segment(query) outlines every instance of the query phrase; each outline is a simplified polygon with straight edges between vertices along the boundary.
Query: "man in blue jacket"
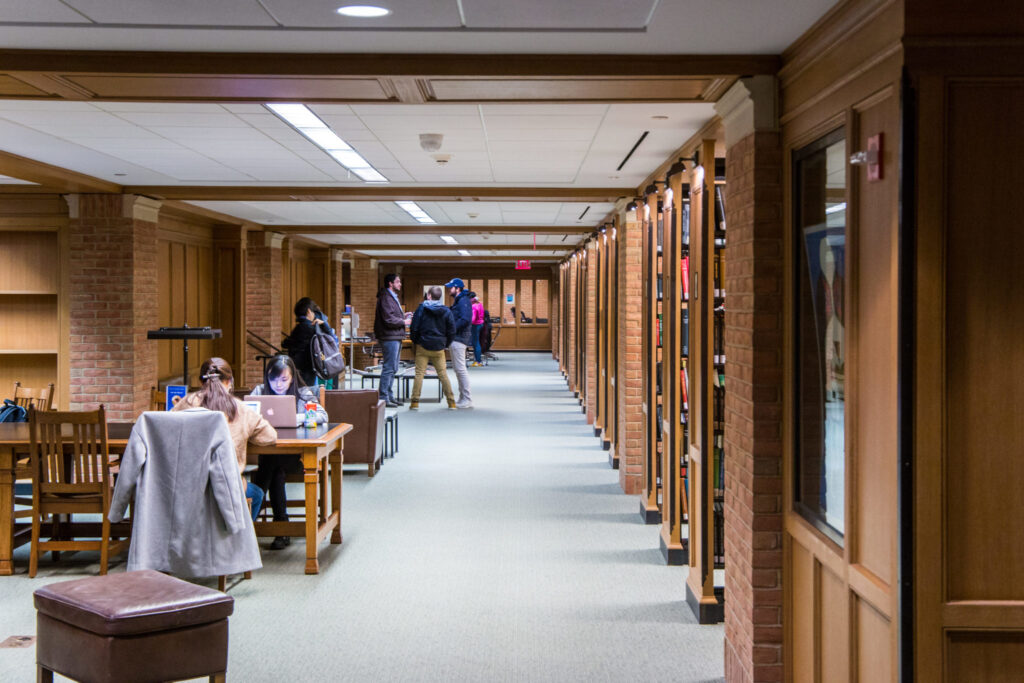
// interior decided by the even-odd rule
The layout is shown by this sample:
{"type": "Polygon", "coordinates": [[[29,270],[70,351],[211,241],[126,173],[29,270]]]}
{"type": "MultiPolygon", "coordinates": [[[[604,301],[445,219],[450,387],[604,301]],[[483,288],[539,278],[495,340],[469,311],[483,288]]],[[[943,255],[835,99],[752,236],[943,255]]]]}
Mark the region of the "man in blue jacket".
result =
{"type": "Polygon", "coordinates": [[[428,362],[435,368],[449,409],[455,409],[456,405],[446,368],[444,349],[453,342],[455,331],[454,319],[450,310],[441,300],[443,295],[442,287],[434,286],[428,290],[427,299],[415,310],[410,329],[410,337],[416,346],[415,357],[415,377],[409,410],[418,410],[422,382],[428,362]]]}
{"type": "Polygon", "coordinates": [[[454,278],[445,284],[449,294],[453,297],[453,303],[451,309],[455,325],[455,331],[454,338],[449,347],[453,366],[459,383],[459,396],[456,406],[460,409],[468,409],[473,407],[470,389],[469,374],[467,369],[466,350],[471,341],[472,304],[470,294],[465,291],[465,283],[459,278],[454,278]]]}

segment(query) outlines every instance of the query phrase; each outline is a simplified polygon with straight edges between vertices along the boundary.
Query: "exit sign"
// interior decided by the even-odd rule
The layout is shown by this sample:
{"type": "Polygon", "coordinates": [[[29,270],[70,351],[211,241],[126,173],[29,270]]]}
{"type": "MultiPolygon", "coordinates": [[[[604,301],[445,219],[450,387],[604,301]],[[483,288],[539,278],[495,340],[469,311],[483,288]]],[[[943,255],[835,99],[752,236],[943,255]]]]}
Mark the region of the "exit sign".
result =
{"type": "Polygon", "coordinates": [[[528,260],[517,260],[515,268],[517,270],[527,270],[531,269],[531,262],[528,260]]]}

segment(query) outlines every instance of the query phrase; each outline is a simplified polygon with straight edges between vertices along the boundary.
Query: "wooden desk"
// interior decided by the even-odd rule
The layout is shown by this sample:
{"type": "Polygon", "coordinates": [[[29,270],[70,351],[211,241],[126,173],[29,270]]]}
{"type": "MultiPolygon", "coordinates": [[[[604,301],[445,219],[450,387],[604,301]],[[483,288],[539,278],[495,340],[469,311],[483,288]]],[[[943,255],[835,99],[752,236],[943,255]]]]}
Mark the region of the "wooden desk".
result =
{"type": "MultiPolygon", "coordinates": [[[[331,544],[342,543],[340,520],[343,436],[353,429],[348,423],[333,423],[308,430],[304,428],[278,430],[278,442],[267,446],[248,445],[247,455],[254,464],[261,453],[297,453],[301,456],[304,472],[306,515],[304,522],[268,522],[256,524],[257,535],[293,535],[305,537],[307,545],[306,574],[318,574],[317,546],[332,531],[331,544]],[[328,476],[321,477],[320,473],[329,467],[330,491],[328,496],[328,476]],[[327,512],[328,498],[331,502],[331,512],[327,512]]],[[[13,483],[19,478],[27,478],[31,475],[23,464],[19,469],[18,458],[27,455],[30,443],[28,423],[0,423],[0,575],[14,574],[13,549],[29,540],[24,530],[15,530],[13,483]]],[[[133,425],[129,423],[108,423],[108,448],[113,455],[124,452],[133,425]]]]}
{"type": "Polygon", "coordinates": [[[305,574],[317,574],[319,570],[317,552],[319,543],[331,534],[330,543],[338,544],[342,543],[341,524],[342,470],[343,456],[343,437],[354,428],[349,423],[333,423],[312,429],[278,429],[278,441],[274,444],[266,446],[247,445],[247,459],[254,465],[260,454],[300,454],[302,463],[305,492],[305,518],[303,522],[256,522],[255,527],[258,536],[304,536],[306,540],[305,574]],[[330,512],[326,509],[330,499],[330,512]],[[328,493],[328,478],[331,483],[328,493]]]}

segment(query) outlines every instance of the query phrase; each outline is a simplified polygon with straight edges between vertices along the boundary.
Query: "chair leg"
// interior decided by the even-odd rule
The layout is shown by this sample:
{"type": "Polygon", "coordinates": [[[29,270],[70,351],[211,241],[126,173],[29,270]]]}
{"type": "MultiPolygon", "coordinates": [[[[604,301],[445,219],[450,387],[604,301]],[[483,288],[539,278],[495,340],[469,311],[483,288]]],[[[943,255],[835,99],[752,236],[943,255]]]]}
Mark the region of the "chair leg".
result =
{"type": "Polygon", "coordinates": [[[108,570],[110,533],[110,522],[106,514],[103,514],[101,530],[100,549],[100,575],[106,575],[108,570]]]}
{"type": "Polygon", "coordinates": [[[53,671],[40,664],[37,664],[37,683],[53,683],[53,671]]]}
{"type": "Polygon", "coordinates": [[[243,579],[246,580],[251,580],[252,578],[252,573],[251,571],[247,571],[243,573],[243,579]]]}
{"type": "MultiPolygon", "coordinates": [[[[226,592],[226,575],[220,575],[218,578],[218,591],[222,592],[226,592]]],[[[212,675],[211,678],[212,681],[212,675]]]]}
{"type": "Polygon", "coordinates": [[[32,531],[30,549],[29,577],[33,578],[37,575],[39,552],[40,522],[39,513],[34,509],[32,519],[32,531]]]}

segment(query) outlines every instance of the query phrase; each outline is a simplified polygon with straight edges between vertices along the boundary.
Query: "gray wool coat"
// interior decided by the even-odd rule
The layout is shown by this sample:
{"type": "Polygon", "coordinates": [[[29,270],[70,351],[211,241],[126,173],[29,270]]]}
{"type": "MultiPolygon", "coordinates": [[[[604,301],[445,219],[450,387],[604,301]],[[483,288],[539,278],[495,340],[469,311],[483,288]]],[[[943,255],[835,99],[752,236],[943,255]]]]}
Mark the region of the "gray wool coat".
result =
{"type": "Polygon", "coordinates": [[[174,412],[145,412],[135,424],[122,459],[108,517],[113,522],[121,521],[134,495],[132,535],[127,570],[153,569],[185,577],[203,577],[239,573],[261,568],[260,553],[245,497],[228,423],[222,412],[198,408],[174,412]]]}

